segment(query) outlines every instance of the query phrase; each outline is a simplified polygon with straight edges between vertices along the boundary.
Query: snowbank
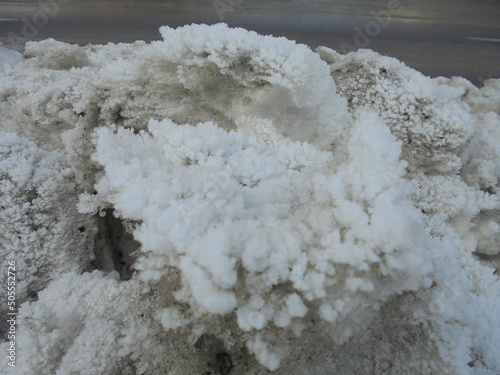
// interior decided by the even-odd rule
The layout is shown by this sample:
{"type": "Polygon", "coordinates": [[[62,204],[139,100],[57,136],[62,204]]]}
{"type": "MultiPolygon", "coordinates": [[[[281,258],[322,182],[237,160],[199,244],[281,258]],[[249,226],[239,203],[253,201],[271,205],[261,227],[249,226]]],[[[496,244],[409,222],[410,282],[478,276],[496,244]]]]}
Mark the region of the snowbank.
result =
{"type": "Polygon", "coordinates": [[[498,374],[500,364],[496,354],[500,348],[500,285],[492,267],[498,267],[500,237],[498,187],[500,176],[499,85],[492,79],[481,90],[460,79],[429,79],[398,61],[364,50],[344,56],[321,46],[316,53],[287,39],[268,37],[222,24],[161,28],[161,42],[79,47],[51,40],[27,44],[23,60],[0,75],[2,206],[2,261],[14,259],[20,264],[18,289],[22,301],[18,319],[16,374],[149,374],[170,373],[263,374],[270,370],[280,374],[383,373],[498,374]],[[133,278],[120,281],[116,272],[88,271],[92,268],[108,269],[99,257],[105,237],[122,238],[110,251],[124,253],[126,234],[99,224],[102,215],[114,215],[141,246],[134,253],[133,278]],[[12,210],[19,219],[7,220],[12,210]]]}

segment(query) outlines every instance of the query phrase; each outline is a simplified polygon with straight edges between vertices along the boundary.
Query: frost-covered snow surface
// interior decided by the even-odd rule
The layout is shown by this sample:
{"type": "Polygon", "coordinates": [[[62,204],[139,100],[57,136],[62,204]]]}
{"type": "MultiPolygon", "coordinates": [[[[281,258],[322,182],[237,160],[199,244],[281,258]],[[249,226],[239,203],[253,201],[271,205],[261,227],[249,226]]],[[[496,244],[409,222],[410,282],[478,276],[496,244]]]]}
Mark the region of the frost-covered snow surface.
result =
{"type": "MultiPolygon", "coordinates": [[[[500,282],[496,273],[500,258],[500,80],[489,80],[481,90],[462,78],[427,78],[398,61],[367,50],[342,55],[321,46],[316,52],[283,38],[268,37],[220,24],[161,28],[162,41],[80,47],[51,40],[27,43],[22,62],[6,64],[0,76],[0,203],[0,260],[17,262],[19,312],[16,336],[16,368],[9,367],[6,355],[0,356],[1,369],[16,374],[265,374],[272,370],[277,374],[500,374],[500,282]]],[[[6,272],[2,273],[1,299],[6,302],[6,272]]],[[[0,348],[5,354],[9,344],[5,341],[0,348]]]]}

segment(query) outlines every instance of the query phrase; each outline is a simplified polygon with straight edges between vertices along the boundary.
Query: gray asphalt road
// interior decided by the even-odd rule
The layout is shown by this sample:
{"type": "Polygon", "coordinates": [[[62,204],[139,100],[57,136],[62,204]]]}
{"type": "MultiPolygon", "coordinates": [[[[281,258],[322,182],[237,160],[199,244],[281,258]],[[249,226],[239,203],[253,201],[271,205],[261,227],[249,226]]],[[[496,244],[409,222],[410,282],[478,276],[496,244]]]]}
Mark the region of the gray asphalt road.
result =
{"type": "Polygon", "coordinates": [[[195,22],[212,24],[223,21],[232,26],[244,27],[261,33],[287,37],[314,47],[323,45],[345,52],[362,48],[371,48],[383,54],[393,56],[428,75],[463,76],[478,84],[489,77],[500,78],[500,1],[492,0],[285,0],[266,1],[246,0],[126,1],[59,0],[45,1],[0,1],[0,41],[7,45],[19,45],[25,40],[39,40],[49,37],[78,44],[114,42],[128,42],[140,39],[148,41],[159,38],[158,27],[162,25],[178,26],[195,22]]]}

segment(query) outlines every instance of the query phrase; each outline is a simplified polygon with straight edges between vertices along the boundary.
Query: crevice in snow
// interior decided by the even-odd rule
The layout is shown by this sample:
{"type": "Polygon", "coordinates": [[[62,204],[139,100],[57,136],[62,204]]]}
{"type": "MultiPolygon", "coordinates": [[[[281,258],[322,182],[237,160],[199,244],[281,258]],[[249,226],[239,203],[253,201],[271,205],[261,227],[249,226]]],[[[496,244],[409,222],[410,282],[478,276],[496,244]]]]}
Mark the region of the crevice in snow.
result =
{"type": "Polygon", "coordinates": [[[495,269],[494,275],[497,272],[500,267],[500,253],[495,254],[491,255],[478,252],[474,252],[473,254],[481,261],[483,265],[489,266],[495,269]]]}
{"type": "MultiPolygon", "coordinates": [[[[98,218],[98,233],[96,237],[96,257],[92,264],[92,268],[108,272],[115,271],[119,273],[121,280],[130,280],[134,272],[132,266],[135,260],[133,253],[139,248],[140,243],[134,239],[132,234],[127,228],[123,221],[115,217],[112,209],[105,210],[106,216],[98,218]]],[[[85,228],[81,228],[78,230],[85,230],[85,228]]]]}
{"type": "Polygon", "coordinates": [[[223,375],[230,374],[233,365],[230,354],[226,350],[223,341],[214,335],[208,334],[204,334],[199,338],[195,344],[195,348],[205,353],[207,357],[207,366],[210,370],[208,373],[218,374],[223,375]]]}

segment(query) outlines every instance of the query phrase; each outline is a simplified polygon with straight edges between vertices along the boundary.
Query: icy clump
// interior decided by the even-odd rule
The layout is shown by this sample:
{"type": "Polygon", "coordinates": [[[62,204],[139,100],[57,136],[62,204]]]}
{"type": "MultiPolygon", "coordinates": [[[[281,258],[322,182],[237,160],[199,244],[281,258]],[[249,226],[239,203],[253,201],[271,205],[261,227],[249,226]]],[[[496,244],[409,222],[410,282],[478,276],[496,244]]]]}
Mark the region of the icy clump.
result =
{"type": "MultiPolygon", "coordinates": [[[[27,44],[24,60],[1,75],[0,96],[1,129],[18,135],[3,132],[1,162],[6,183],[22,177],[11,189],[3,188],[3,207],[15,207],[29,225],[4,219],[5,242],[17,258],[31,260],[39,299],[20,306],[18,330],[18,374],[162,374],[266,374],[270,370],[286,375],[339,373],[498,374],[500,285],[492,267],[498,259],[499,226],[498,175],[498,81],[490,80],[481,91],[458,79],[430,79],[394,60],[366,50],[344,56],[322,47],[319,54],[285,39],[268,37],[221,25],[192,25],[176,29],[162,28],[163,42],[78,47],[51,40],[27,44]],[[139,242],[132,279],[120,282],[115,273],[81,273],[104,233],[64,230],[61,237],[43,236],[64,221],[70,229],[80,219],[95,229],[95,214],[114,214],[139,242]],[[39,202],[44,211],[30,205],[32,187],[51,193],[39,202]],[[49,272],[55,261],[69,266],[66,255],[77,264],[57,276],[49,272]],[[59,244],[36,261],[26,255],[59,244]],[[48,230],[42,233],[28,226],[38,217],[48,230]],[[16,245],[18,227],[26,247],[16,245]]],[[[0,357],[0,366],[7,369],[6,358],[0,357]]]]}
{"type": "Polygon", "coordinates": [[[456,153],[472,135],[475,129],[474,119],[466,103],[460,101],[461,90],[435,84],[431,79],[408,67],[395,58],[384,57],[371,50],[362,50],[344,56],[322,46],[318,51],[330,65],[332,73],[341,93],[346,97],[351,108],[375,107],[395,136],[402,141],[403,156],[409,163],[409,172],[424,171],[429,174],[444,174],[457,173],[462,165],[456,153]]]}

